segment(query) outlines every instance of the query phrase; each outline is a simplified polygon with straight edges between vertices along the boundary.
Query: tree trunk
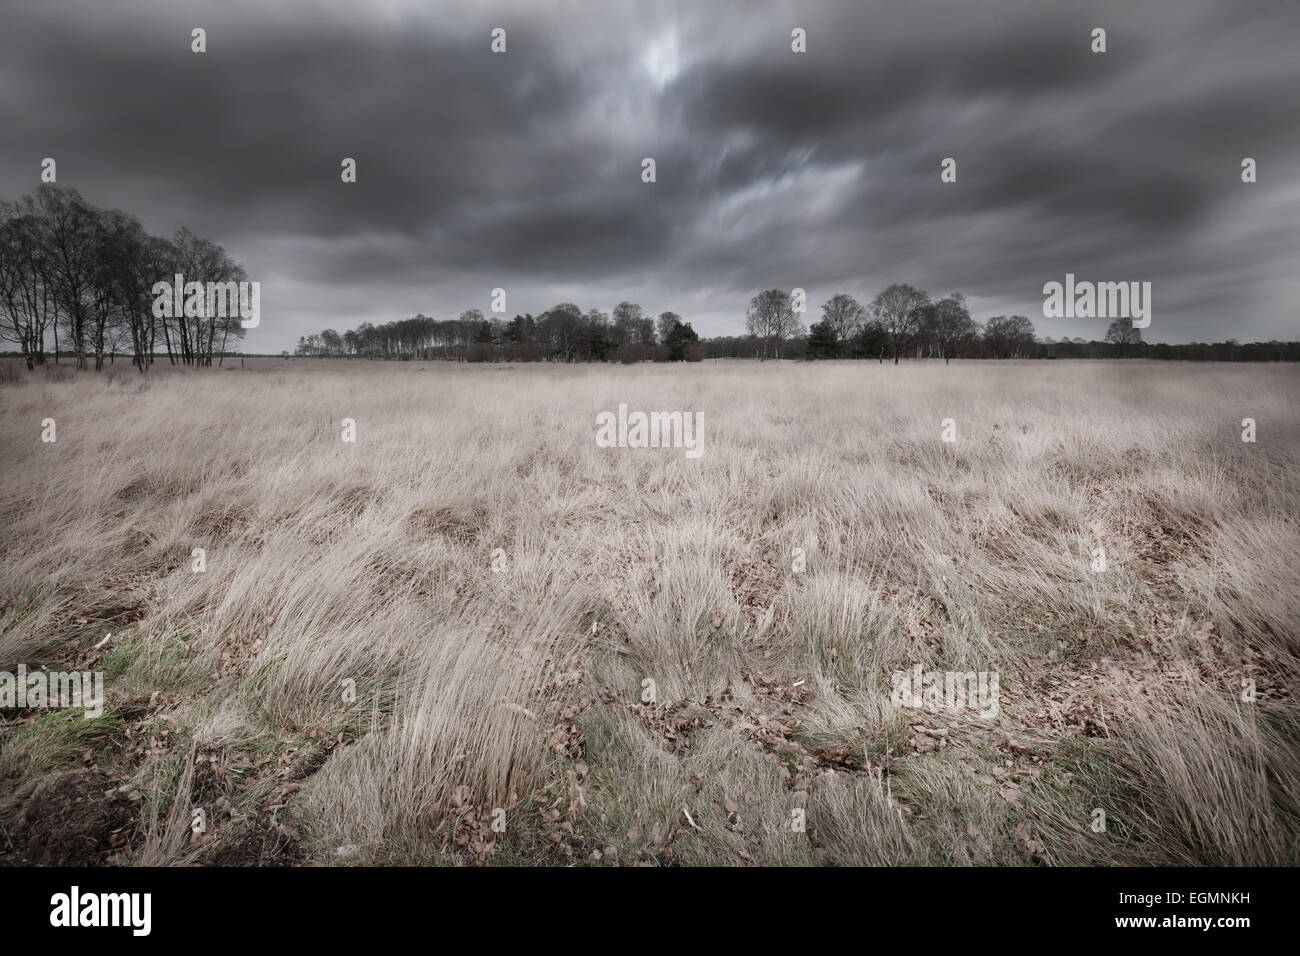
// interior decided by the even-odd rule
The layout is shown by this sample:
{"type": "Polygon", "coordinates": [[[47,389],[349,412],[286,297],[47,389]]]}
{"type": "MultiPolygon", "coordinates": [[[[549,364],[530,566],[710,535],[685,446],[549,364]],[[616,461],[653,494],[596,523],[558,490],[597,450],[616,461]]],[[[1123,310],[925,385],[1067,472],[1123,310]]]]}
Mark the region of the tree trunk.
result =
{"type": "Polygon", "coordinates": [[[76,367],[78,371],[86,370],[87,366],[85,347],[85,336],[84,319],[73,316],[73,333],[76,367]]]}

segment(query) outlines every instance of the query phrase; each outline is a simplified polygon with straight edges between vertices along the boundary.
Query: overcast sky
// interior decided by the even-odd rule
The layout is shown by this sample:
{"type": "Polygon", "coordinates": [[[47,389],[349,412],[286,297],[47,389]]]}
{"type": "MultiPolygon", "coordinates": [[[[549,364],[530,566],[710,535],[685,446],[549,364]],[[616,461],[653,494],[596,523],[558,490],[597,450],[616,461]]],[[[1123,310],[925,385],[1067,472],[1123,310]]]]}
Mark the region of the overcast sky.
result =
{"type": "Polygon", "coordinates": [[[93,203],[134,213],[157,235],[185,226],[224,245],[262,285],[262,323],[244,342],[245,351],[281,351],[308,332],[489,307],[492,288],[506,288],[508,316],[567,302],[609,310],[622,299],[684,315],[702,335],[738,334],[749,297],[763,288],[807,289],[811,322],[831,293],[849,291],[865,302],[890,281],[967,294],[975,317],[1024,313],[1044,336],[1102,336],[1105,320],[1044,319],[1042,285],[1072,272],[1082,279],[1152,281],[1151,341],[1300,338],[1300,2],[1161,0],[1090,3],[971,0],[507,3],[367,0],[346,3],[0,0],[0,197],[12,199],[38,185],[42,158],[56,158],[59,184],[78,188],[93,203]],[[358,160],[358,183],[341,183],[342,158],[358,160]],[[1242,158],[1258,161],[1258,183],[1241,183],[1242,158]],[[1107,29],[1107,53],[1090,52],[1092,28],[1107,29]],[[207,53],[190,52],[192,28],[207,30],[207,53]],[[492,28],[506,29],[507,53],[490,52],[492,28]],[[957,183],[940,182],[943,158],[957,160],[957,183]],[[641,182],[642,158],[657,160],[657,183],[641,182]],[[807,30],[807,53],[791,52],[793,28],[807,30]]]}

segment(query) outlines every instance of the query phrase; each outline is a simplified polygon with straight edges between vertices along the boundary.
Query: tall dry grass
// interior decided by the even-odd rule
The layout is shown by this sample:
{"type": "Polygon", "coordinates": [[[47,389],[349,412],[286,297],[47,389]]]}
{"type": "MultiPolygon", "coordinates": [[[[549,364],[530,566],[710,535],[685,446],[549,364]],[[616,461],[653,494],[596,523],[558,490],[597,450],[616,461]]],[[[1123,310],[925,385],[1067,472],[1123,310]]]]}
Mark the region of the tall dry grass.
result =
{"type": "MultiPolygon", "coordinates": [[[[575,858],[607,862],[760,863],[1297,862],[1295,705],[1300,591],[1296,561],[1297,372],[1289,367],[1110,363],[811,364],[726,362],[678,366],[488,366],[264,361],[244,370],[31,379],[0,391],[1,668],[63,662],[109,666],[110,706],[148,713],[93,758],[119,786],[147,790],[138,837],[117,860],[214,861],[242,846],[249,860],[526,862],[575,858]],[[998,671],[1003,699],[998,717],[899,710],[890,703],[890,673],[916,664],[931,670],[998,671]],[[600,449],[595,444],[595,413],[618,407],[702,412],[705,453],[696,461],[673,449],[600,449]],[[211,831],[193,840],[183,833],[189,804],[210,807],[211,831]],[[1257,420],[1258,442],[1240,441],[1242,418],[1257,420]],[[39,441],[43,418],[57,420],[57,442],[39,441]],[[486,826],[496,807],[507,809],[505,834],[486,826]],[[1240,702],[1243,676],[1256,680],[1258,700],[1240,702]],[[356,444],[340,441],[342,419],[356,420],[356,444]],[[1096,806],[1112,821],[1103,834],[1089,828],[1096,806]],[[206,549],[206,572],[191,571],[191,549],[206,549]],[[956,421],[956,444],[939,440],[944,418],[956,421]],[[1093,549],[1105,549],[1106,571],[1090,570],[1093,549]]],[[[26,785],[76,765],[66,746],[34,761],[30,721],[7,726],[0,776],[26,785]]]]}

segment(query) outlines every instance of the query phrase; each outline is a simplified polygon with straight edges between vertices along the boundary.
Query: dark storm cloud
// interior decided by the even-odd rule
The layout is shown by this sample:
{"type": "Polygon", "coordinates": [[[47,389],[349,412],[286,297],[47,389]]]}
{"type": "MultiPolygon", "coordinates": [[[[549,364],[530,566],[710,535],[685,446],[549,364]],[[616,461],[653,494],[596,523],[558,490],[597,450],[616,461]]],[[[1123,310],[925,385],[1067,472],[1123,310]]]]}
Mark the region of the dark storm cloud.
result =
{"type": "Polygon", "coordinates": [[[511,311],[539,311],[563,299],[607,309],[624,296],[687,315],[705,335],[739,331],[747,297],[764,286],[806,287],[812,307],[837,290],[867,298],[891,280],[970,294],[979,318],[1001,311],[1028,313],[1044,335],[1100,334],[1100,328],[1041,319],[1041,285],[1070,271],[1084,278],[1152,280],[1156,314],[1148,338],[1168,340],[1294,336],[1297,184],[1297,16],[1283,3],[1032,4],[1019,2],[555,4],[267,4],[238,1],[183,10],[162,2],[46,4],[6,9],[0,73],[0,194],[11,198],[33,186],[42,156],[58,158],[60,178],[98,204],[134,211],[156,233],[186,225],[222,243],[263,280],[267,319],[245,347],[274,351],[319,328],[486,306],[490,288],[506,287],[511,311]],[[1260,183],[1240,183],[1241,157],[1260,161],[1260,183]],[[508,29],[508,53],[488,52],[491,27],[508,29]],[[208,54],[189,52],[192,27],[208,29],[208,54]],[[1089,52],[1092,27],[1108,29],[1108,53],[1089,52]],[[339,182],[342,157],[358,159],[358,183],[339,182]],[[790,52],[791,28],[808,30],[808,54],[790,52]],[[940,183],[939,161],[957,159],[958,183],[940,183]],[[656,158],[658,182],[639,181],[643,156],[656,158]]]}

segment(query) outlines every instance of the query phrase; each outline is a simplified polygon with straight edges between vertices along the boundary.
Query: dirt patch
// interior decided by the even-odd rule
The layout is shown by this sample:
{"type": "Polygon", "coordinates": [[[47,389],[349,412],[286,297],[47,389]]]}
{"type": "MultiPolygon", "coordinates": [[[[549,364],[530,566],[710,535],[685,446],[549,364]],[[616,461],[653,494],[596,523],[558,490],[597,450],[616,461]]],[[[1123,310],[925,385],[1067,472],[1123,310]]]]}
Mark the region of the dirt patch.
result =
{"type": "Polygon", "coordinates": [[[137,822],[136,805],[126,796],[116,791],[111,780],[100,770],[92,768],[72,771],[55,777],[36,791],[25,807],[14,839],[11,862],[18,865],[61,866],[98,866],[128,842],[137,822]]]}
{"type": "Polygon", "coordinates": [[[204,865],[217,866],[292,866],[303,863],[303,854],[298,841],[293,838],[292,832],[258,820],[249,819],[239,824],[229,832],[224,833],[200,862],[204,865]]]}

